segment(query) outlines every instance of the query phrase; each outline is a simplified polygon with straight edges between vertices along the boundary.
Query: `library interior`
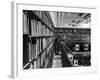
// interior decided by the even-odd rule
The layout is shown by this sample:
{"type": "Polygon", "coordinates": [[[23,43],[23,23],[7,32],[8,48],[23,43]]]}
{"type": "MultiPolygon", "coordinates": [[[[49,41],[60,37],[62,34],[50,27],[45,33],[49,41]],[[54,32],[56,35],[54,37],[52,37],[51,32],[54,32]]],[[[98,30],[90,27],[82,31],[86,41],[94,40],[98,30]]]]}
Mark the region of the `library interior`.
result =
{"type": "Polygon", "coordinates": [[[24,70],[29,69],[42,69],[51,68],[76,67],[86,67],[91,66],[91,13],[72,12],[47,11],[31,10],[23,10],[23,49],[23,59],[22,61],[23,65],[22,65],[24,70]]]}

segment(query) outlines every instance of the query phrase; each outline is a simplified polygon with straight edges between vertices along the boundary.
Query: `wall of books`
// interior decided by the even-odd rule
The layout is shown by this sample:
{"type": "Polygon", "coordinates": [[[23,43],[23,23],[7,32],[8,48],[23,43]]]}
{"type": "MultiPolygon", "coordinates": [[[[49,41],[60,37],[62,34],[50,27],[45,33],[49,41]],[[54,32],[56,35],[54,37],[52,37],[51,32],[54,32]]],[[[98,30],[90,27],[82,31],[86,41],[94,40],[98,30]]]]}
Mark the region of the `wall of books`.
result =
{"type": "Polygon", "coordinates": [[[50,62],[53,56],[53,50],[54,34],[54,26],[51,18],[49,14],[49,12],[41,11],[35,11],[27,10],[23,10],[23,68],[26,69],[44,68],[45,66],[45,68],[50,67],[50,63],[52,62],[50,62]]]}

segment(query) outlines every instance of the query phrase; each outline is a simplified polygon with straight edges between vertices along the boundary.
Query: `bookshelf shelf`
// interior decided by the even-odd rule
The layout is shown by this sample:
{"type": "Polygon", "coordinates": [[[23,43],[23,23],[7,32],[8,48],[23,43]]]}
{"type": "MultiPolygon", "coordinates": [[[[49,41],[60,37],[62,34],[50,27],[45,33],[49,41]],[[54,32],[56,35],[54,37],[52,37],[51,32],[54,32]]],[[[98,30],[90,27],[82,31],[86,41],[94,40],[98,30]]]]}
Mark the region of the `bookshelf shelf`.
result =
{"type": "MultiPolygon", "coordinates": [[[[53,30],[54,26],[52,21],[52,28],[53,26],[52,30],[44,20],[42,20],[42,18],[36,14],[36,13],[32,11],[28,11],[28,14],[32,16],[30,17],[33,18],[34,20],[34,18],[39,21],[41,21],[41,23],[45,25],[47,28],[53,32],[54,32],[54,28],[53,30]]],[[[47,13],[44,14],[47,16],[47,13]]],[[[48,19],[50,17],[49,15],[48,19]]],[[[50,20],[50,22],[51,22],[51,21],[50,20]]]]}
{"type": "Polygon", "coordinates": [[[51,60],[48,59],[51,59],[53,53],[52,51],[54,50],[51,50],[53,46],[52,47],[55,38],[54,33],[55,33],[54,30],[54,25],[51,18],[49,14],[49,12],[39,11],[23,10],[23,38],[26,38],[23,41],[23,47],[24,45],[23,49],[24,53],[23,51],[23,57],[24,55],[25,59],[23,59],[23,69],[32,69],[47,67],[49,63],[50,62],[46,62],[51,60]],[[48,61],[45,61],[46,60],[48,61]]]}
{"type": "Polygon", "coordinates": [[[53,36],[33,36],[30,38],[51,38],[55,36],[53,36]]]}

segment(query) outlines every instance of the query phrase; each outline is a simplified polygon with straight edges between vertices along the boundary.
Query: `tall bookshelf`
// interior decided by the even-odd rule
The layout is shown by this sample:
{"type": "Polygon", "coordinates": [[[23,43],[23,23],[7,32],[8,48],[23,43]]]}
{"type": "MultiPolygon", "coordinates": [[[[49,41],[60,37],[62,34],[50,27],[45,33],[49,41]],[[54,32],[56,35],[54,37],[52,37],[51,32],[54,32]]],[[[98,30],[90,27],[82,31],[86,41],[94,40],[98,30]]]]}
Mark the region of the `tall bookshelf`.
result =
{"type": "Polygon", "coordinates": [[[43,11],[37,11],[27,10],[23,10],[23,69],[33,69],[42,68],[46,68],[50,67],[51,61],[53,60],[51,60],[53,56],[53,51],[54,35],[54,25],[50,16],[49,12],[43,11]]]}

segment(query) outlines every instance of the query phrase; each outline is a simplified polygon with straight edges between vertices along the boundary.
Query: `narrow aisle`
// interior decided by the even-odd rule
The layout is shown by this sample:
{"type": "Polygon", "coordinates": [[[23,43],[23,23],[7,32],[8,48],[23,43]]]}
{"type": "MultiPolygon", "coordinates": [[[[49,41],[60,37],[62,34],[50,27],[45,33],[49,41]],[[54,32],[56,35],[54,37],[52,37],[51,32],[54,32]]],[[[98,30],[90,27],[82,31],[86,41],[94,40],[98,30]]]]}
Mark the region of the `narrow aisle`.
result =
{"type": "Polygon", "coordinates": [[[53,68],[57,68],[68,67],[72,67],[73,64],[72,63],[69,59],[68,55],[69,51],[64,48],[64,46],[60,45],[60,48],[57,54],[54,54],[53,62],[52,67],[53,68]]]}
{"type": "Polygon", "coordinates": [[[62,66],[61,55],[56,55],[54,54],[53,62],[52,67],[53,68],[61,68],[62,66]]]}

